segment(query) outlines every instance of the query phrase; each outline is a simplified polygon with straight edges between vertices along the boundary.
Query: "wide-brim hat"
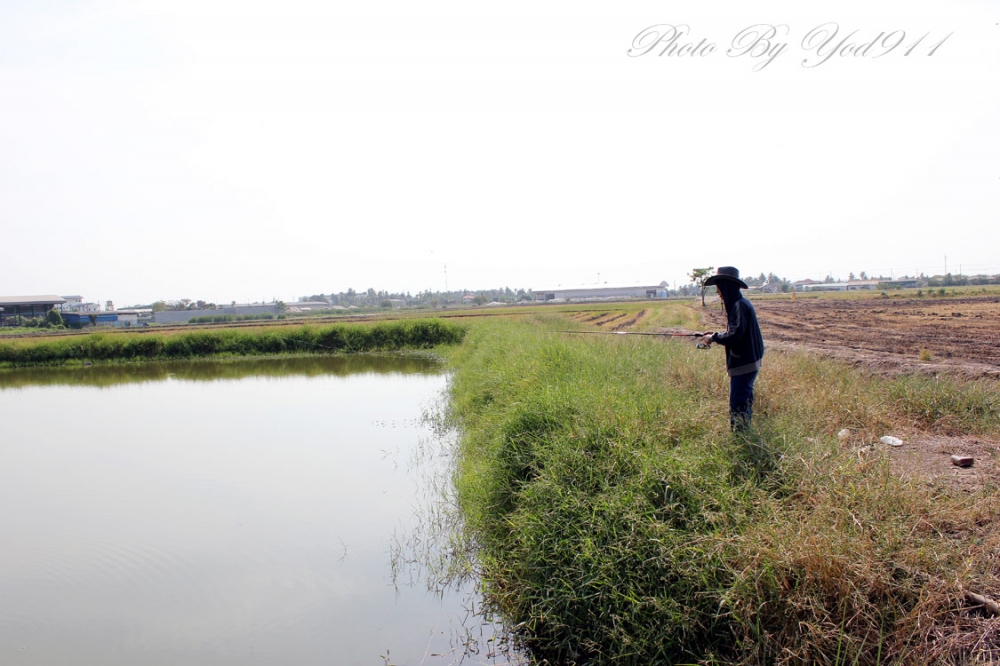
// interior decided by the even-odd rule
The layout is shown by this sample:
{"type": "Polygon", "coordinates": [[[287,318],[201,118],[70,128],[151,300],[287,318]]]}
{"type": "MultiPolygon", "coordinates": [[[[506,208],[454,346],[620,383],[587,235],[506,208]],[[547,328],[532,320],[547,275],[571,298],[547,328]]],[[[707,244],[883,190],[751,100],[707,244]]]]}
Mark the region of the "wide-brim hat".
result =
{"type": "Polygon", "coordinates": [[[706,280],[704,285],[709,286],[725,282],[734,282],[739,285],[742,289],[748,289],[748,285],[740,279],[738,269],[731,266],[722,266],[717,269],[717,273],[706,280]]]}

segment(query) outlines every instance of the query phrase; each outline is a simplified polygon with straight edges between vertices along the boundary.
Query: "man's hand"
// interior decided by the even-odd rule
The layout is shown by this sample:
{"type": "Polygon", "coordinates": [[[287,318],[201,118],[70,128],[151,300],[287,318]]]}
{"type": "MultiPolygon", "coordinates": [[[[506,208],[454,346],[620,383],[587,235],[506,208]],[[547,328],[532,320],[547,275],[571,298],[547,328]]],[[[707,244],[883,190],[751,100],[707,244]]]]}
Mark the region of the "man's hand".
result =
{"type": "Polygon", "coordinates": [[[708,331],[703,334],[703,344],[707,346],[713,343],[713,339],[715,334],[716,333],[712,331],[708,331]]]}

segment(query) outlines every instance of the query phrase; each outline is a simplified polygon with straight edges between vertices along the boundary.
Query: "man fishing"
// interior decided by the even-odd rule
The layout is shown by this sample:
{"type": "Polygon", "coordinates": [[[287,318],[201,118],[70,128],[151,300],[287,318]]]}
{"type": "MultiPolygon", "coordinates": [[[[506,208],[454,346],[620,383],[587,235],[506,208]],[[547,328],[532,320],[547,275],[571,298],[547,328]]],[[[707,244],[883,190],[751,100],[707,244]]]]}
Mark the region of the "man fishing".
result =
{"type": "Polygon", "coordinates": [[[730,419],[732,432],[743,432],[749,428],[752,418],[752,409],[754,398],[754,383],[762,364],[764,345],[755,310],[750,301],[743,297],[740,290],[749,288],[740,278],[738,269],[731,266],[718,267],[717,274],[708,278],[704,283],[706,287],[714,285],[724,304],[729,328],[723,333],[710,331],[703,334],[704,344],[718,343],[725,347],[727,372],[730,377],[730,419]]]}

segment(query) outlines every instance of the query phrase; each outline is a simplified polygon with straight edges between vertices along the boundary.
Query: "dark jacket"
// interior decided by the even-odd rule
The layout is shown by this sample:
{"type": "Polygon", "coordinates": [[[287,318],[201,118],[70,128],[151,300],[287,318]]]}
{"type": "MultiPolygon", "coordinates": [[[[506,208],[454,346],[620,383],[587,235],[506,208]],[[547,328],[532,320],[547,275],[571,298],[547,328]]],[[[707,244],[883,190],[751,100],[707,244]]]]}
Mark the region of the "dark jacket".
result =
{"type": "Polygon", "coordinates": [[[724,333],[715,333],[713,340],[726,348],[726,364],[728,375],[735,376],[746,374],[760,370],[764,353],[764,345],[755,310],[750,301],[742,297],[737,287],[734,292],[727,290],[723,290],[723,298],[726,304],[728,323],[728,330],[724,333]]]}

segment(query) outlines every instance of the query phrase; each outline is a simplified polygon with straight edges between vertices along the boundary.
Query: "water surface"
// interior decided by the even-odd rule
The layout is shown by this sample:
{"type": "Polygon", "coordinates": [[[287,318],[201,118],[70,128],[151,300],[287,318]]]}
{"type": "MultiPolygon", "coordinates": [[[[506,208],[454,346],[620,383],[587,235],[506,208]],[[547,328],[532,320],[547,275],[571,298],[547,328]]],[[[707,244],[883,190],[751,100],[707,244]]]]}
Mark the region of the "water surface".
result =
{"type": "Polygon", "coordinates": [[[476,601],[469,588],[430,594],[419,578],[413,587],[394,583],[392,557],[414,528],[414,515],[432,491],[425,484],[447,464],[444,447],[423,416],[440,399],[447,378],[432,360],[413,357],[353,356],[218,362],[193,362],[0,372],[0,664],[437,664],[494,662],[483,655],[465,655],[461,646],[468,633],[486,643],[491,628],[464,610],[476,601]]]}

